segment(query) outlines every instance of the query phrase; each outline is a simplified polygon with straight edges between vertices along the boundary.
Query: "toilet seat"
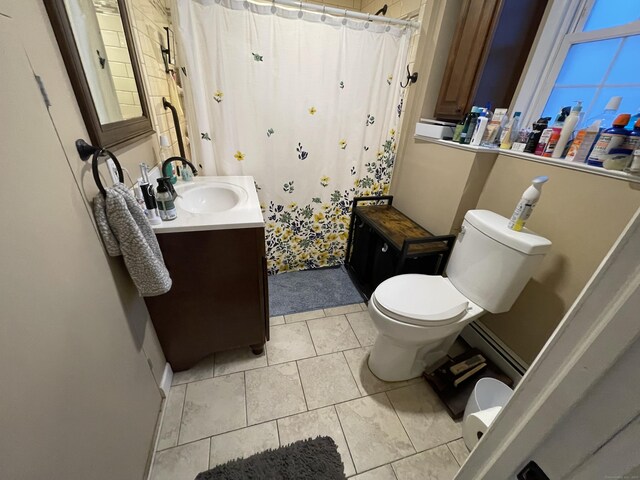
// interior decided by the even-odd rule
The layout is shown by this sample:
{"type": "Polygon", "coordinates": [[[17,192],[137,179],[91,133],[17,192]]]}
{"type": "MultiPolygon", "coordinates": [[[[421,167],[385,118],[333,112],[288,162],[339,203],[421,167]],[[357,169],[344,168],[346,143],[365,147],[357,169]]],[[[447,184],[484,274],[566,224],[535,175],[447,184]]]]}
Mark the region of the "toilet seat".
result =
{"type": "Polygon", "coordinates": [[[463,318],[470,308],[470,301],[455,288],[447,278],[440,276],[413,274],[405,274],[396,276],[386,280],[377,287],[372,297],[377,308],[386,315],[400,322],[422,326],[442,326],[452,324],[463,318]]]}

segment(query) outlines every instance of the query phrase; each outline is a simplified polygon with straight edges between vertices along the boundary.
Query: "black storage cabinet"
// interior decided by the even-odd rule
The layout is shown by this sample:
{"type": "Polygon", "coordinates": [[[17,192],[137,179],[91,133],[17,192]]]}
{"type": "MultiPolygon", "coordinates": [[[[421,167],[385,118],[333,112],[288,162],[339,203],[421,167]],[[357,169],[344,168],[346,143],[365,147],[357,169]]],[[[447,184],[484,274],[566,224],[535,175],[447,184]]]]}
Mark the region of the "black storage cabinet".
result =
{"type": "Polygon", "coordinates": [[[346,253],[345,264],[352,279],[363,295],[368,299],[378,285],[387,279],[398,274],[413,273],[440,275],[444,272],[455,239],[455,235],[434,236],[407,217],[392,206],[393,196],[378,196],[376,197],[358,197],[353,200],[353,205],[346,253]]]}

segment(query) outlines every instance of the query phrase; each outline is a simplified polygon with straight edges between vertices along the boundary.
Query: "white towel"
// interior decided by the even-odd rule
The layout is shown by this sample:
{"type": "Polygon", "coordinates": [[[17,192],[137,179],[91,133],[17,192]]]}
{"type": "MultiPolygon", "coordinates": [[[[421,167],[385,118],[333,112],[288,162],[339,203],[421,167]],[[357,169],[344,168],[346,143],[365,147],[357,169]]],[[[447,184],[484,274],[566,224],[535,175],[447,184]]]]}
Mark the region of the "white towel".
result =
{"type": "Polygon", "coordinates": [[[170,290],[172,283],[169,273],[165,265],[161,251],[154,232],[139,204],[122,183],[117,183],[112,187],[106,189],[106,197],[99,193],[94,199],[93,203],[94,215],[109,256],[117,256],[122,255],[126,266],[137,289],[142,296],[154,296],[164,294],[170,290]]]}

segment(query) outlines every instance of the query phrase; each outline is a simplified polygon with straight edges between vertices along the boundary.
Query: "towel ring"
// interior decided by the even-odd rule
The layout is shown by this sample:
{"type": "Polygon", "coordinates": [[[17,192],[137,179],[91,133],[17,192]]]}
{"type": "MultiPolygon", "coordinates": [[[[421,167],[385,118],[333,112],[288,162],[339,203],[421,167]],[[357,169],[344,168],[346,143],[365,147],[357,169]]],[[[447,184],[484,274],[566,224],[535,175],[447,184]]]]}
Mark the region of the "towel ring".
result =
{"type": "Polygon", "coordinates": [[[106,156],[112,159],[116,167],[118,174],[119,182],[124,184],[124,177],[123,172],[121,166],[119,162],[113,153],[108,150],[104,149],[99,149],[94,152],[92,159],[92,171],[94,180],[100,191],[106,197],[106,191],[103,186],[100,180],[98,168],[98,161],[101,156],[106,156]]]}
{"type": "Polygon", "coordinates": [[[100,179],[98,168],[98,161],[101,156],[108,156],[114,163],[118,173],[119,182],[124,183],[124,176],[122,168],[118,160],[114,154],[108,150],[92,146],[82,139],[79,139],[75,141],[76,148],[82,160],[87,161],[91,156],[92,160],[92,174],[95,182],[99,190],[103,196],[106,196],[106,191],[100,179]]]}

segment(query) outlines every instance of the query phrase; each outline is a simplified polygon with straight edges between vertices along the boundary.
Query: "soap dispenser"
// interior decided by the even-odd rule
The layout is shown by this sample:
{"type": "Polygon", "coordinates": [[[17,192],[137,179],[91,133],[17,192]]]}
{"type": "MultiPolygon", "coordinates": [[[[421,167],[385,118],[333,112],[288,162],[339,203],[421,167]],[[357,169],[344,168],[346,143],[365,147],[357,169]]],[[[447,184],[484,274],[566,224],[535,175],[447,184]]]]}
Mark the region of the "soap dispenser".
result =
{"type": "Polygon", "coordinates": [[[177,218],[177,212],[173,198],[169,188],[171,181],[169,177],[162,177],[157,179],[158,184],[156,197],[160,213],[160,216],[163,221],[170,221],[177,218]]]}

